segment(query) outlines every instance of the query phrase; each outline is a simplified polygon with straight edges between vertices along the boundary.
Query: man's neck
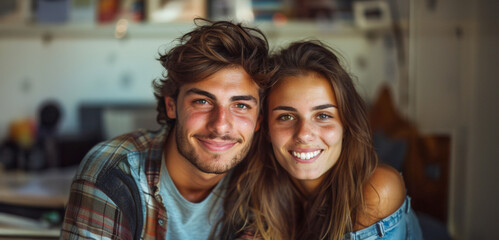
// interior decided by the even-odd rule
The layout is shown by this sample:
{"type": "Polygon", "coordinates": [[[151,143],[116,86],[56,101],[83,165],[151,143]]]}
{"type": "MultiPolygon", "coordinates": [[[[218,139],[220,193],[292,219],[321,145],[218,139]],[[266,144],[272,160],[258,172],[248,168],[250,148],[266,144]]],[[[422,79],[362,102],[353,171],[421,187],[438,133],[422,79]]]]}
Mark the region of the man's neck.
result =
{"type": "Polygon", "coordinates": [[[173,129],[169,135],[164,147],[164,151],[163,151],[166,167],[173,182],[181,195],[188,201],[197,203],[203,201],[211,192],[215,186],[226,174],[212,174],[203,172],[198,169],[180,154],[178,151],[175,138],[175,129],[173,129]]]}

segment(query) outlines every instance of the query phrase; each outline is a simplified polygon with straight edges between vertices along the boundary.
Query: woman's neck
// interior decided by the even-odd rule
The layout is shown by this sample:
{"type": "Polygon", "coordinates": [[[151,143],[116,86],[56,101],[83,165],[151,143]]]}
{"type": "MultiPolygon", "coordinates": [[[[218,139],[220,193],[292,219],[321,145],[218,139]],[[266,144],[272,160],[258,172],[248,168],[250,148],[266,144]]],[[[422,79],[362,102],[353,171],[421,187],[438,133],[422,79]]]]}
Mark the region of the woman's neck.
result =
{"type": "Polygon", "coordinates": [[[316,179],[308,179],[304,180],[293,178],[292,179],[292,180],[300,192],[307,198],[311,196],[315,193],[318,188],[324,177],[325,176],[322,176],[316,179]]]}

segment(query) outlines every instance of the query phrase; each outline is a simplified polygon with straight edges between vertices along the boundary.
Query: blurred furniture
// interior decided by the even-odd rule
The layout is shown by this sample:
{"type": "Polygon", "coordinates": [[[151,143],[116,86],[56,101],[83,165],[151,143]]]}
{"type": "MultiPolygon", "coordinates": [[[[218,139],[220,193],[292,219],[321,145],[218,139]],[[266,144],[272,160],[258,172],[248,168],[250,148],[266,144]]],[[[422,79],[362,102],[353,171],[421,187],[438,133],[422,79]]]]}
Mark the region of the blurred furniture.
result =
{"type": "Polygon", "coordinates": [[[388,87],[384,87],[380,92],[377,99],[371,107],[369,117],[374,133],[374,143],[380,162],[388,164],[401,171],[405,182],[408,195],[412,198],[412,207],[418,214],[425,239],[438,239],[430,237],[438,232],[439,236],[450,236],[446,230],[448,201],[449,162],[450,156],[450,137],[446,135],[421,135],[418,131],[416,126],[399,114],[395,107],[388,87]],[[433,230],[425,232],[425,228],[433,230]]]}
{"type": "Polygon", "coordinates": [[[80,125],[80,135],[85,136],[88,138],[96,138],[102,140],[107,139],[142,128],[152,130],[158,130],[160,127],[156,121],[156,103],[126,102],[115,103],[97,102],[94,103],[82,103],[79,107],[78,112],[80,125]]]}
{"type": "Polygon", "coordinates": [[[54,142],[58,168],[54,168],[34,171],[11,170],[0,172],[0,240],[5,239],[57,239],[60,234],[60,226],[64,213],[64,208],[69,196],[70,185],[78,165],[89,150],[99,142],[140,128],[154,130],[160,127],[156,122],[155,104],[151,103],[85,103],[80,105],[79,110],[80,132],[72,135],[60,135],[54,137],[54,142]]]}
{"type": "Polygon", "coordinates": [[[0,239],[57,239],[60,231],[60,224],[62,220],[65,205],[68,199],[70,186],[73,177],[76,171],[76,167],[61,169],[50,169],[42,172],[30,173],[19,171],[9,171],[0,173],[0,239]]]}

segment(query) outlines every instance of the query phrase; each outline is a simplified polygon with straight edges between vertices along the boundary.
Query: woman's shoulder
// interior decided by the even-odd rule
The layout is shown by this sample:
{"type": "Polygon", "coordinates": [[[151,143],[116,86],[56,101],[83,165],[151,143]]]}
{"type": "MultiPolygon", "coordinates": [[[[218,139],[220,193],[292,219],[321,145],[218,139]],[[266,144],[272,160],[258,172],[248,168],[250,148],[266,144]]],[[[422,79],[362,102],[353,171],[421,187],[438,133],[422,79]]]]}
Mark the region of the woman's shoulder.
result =
{"type": "Polygon", "coordinates": [[[363,190],[364,200],[366,204],[366,208],[357,214],[357,220],[353,230],[359,230],[371,225],[395,212],[404,202],[406,193],[404,181],[400,173],[393,168],[387,165],[378,165],[366,183],[363,190]]]}

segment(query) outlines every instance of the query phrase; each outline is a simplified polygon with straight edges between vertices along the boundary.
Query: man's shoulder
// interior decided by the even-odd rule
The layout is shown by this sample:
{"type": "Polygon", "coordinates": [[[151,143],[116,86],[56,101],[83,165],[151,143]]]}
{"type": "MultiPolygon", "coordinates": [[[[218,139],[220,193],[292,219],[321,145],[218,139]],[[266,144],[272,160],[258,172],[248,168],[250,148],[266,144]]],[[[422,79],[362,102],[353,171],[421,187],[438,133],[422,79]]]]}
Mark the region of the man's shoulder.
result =
{"type": "Polygon", "coordinates": [[[135,131],[118,136],[111,139],[103,142],[99,144],[103,149],[113,150],[121,152],[137,152],[146,151],[150,149],[154,144],[158,144],[164,140],[165,128],[161,128],[161,129],[154,131],[143,129],[139,129],[135,131]]]}
{"type": "MultiPolygon", "coordinates": [[[[100,173],[114,167],[122,168],[128,166],[127,156],[130,154],[137,154],[147,156],[150,151],[161,151],[162,142],[164,141],[166,128],[162,128],[157,131],[150,131],[141,129],[125,134],[116,137],[102,142],[93,147],[86,155],[80,164],[76,177],[95,182],[100,173]]],[[[126,168],[124,171],[128,171],[126,168]]]]}
{"type": "Polygon", "coordinates": [[[153,159],[157,157],[151,157],[151,151],[161,152],[161,143],[165,129],[158,131],[153,132],[144,130],[138,130],[100,143],[87,153],[80,165],[72,184],[61,237],[66,238],[73,234],[79,236],[83,232],[86,237],[97,237],[114,238],[118,236],[128,239],[138,239],[142,233],[142,227],[145,221],[146,212],[151,208],[148,198],[142,196],[149,193],[144,168],[147,159],[153,159]]]}

